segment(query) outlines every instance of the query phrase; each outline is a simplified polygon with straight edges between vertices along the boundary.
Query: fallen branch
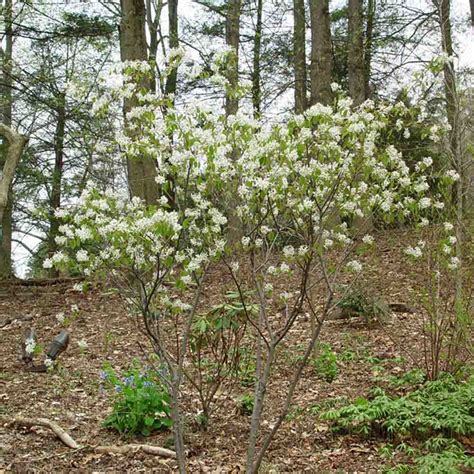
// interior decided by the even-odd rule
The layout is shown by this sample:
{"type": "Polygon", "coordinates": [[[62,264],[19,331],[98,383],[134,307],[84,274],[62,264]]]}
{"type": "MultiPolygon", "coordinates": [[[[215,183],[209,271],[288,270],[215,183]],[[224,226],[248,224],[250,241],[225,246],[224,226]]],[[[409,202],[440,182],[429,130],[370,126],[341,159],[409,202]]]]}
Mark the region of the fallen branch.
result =
{"type": "Polygon", "coordinates": [[[135,445],[129,444],[130,445],[116,446],[98,446],[93,449],[97,453],[124,454],[133,453],[138,451],[142,451],[148,454],[161,456],[163,457],[176,458],[176,454],[174,451],[164,448],[155,446],[140,444],[135,445]]]}
{"type": "Polygon", "coordinates": [[[81,447],[73,438],[56,423],[45,418],[26,418],[19,416],[13,418],[9,418],[2,416],[0,419],[8,423],[12,423],[17,425],[28,426],[30,427],[35,426],[42,426],[48,428],[53,431],[56,436],[67,446],[73,449],[80,449],[81,447]]]}
{"type": "Polygon", "coordinates": [[[176,454],[174,451],[159,447],[150,445],[140,444],[134,445],[132,444],[120,446],[95,446],[97,447],[82,445],[78,444],[73,438],[56,423],[45,418],[26,418],[18,416],[12,418],[4,416],[0,416],[1,423],[9,423],[24,426],[42,426],[48,428],[67,446],[72,449],[81,449],[88,448],[99,454],[125,454],[134,453],[141,451],[148,454],[171,458],[176,458],[176,454]]]}

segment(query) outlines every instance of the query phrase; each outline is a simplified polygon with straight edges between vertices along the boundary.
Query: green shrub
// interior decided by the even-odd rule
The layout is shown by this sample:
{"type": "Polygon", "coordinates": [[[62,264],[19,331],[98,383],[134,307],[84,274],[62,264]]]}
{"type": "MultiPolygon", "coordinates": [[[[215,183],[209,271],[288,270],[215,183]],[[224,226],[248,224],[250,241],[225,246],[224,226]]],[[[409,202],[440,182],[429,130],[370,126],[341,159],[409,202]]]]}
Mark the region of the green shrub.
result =
{"type": "Polygon", "coordinates": [[[247,394],[245,394],[240,398],[239,403],[239,409],[241,414],[243,415],[247,415],[247,416],[252,414],[254,406],[254,399],[253,395],[247,394]]]}
{"type": "Polygon", "coordinates": [[[336,353],[332,351],[331,345],[324,343],[320,343],[318,346],[318,355],[311,360],[311,363],[320,378],[328,382],[332,382],[337,377],[338,373],[337,357],[336,353]]]}
{"type": "Polygon", "coordinates": [[[102,379],[106,388],[113,390],[113,412],[103,421],[103,426],[114,429],[121,433],[129,435],[141,435],[148,436],[154,431],[171,427],[172,421],[170,414],[170,396],[160,383],[157,376],[150,372],[146,372],[134,365],[121,376],[117,375],[111,367],[107,366],[101,374],[102,379]]]}
{"type": "Polygon", "coordinates": [[[344,295],[342,299],[337,303],[337,307],[341,309],[343,316],[350,317],[354,316],[361,317],[365,320],[367,324],[380,323],[386,322],[390,316],[390,312],[389,308],[382,299],[372,296],[365,290],[361,288],[355,288],[344,295]]]}

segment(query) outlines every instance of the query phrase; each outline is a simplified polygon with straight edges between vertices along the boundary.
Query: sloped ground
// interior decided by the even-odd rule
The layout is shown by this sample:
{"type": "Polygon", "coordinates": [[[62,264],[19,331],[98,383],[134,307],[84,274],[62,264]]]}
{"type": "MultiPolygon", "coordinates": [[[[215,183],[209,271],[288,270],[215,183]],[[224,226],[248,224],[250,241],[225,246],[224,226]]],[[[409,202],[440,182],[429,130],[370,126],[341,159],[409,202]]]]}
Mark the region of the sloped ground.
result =
{"type": "MultiPolygon", "coordinates": [[[[32,321],[15,321],[0,329],[0,416],[46,417],[56,422],[81,444],[96,445],[124,444],[130,441],[100,427],[102,421],[111,408],[110,398],[100,387],[99,373],[106,360],[117,369],[126,368],[133,358],[143,356],[142,347],[147,345],[118,297],[100,288],[86,295],[74,292],[68,283],[46,286],[27,286],[4,285],[0,287],[0,321],[32,315],[32,321]],[[54,372],[46,373],[26,373],[19,357],[24,328],[31,324],[36,328],[40,342],[46,345],[62,328],[55,316],[60,312],[69,313],[72,305],[79,306],[80,316],[70,325],[71,341],[68,349],[60,358],[60,365],[54,372]],[[77,342],[85,339],[89,349],[81,352],[77,342]]],[[[336,436],[316,415],[322,407],[363,396],[378,383],[381,375],[399,375],[423,360],[421,328],[423,313],[418,311],[414,314],[396,313],[386,326],[369,328],[357,319],[328,321],[323,331],[322,340],[331,344],[338,357],[339,376],[331,383],[321,381],[312,367],[306,368],[287,421],[277,435],[267,455],[262,472],[377,472],[386,462],[377,452],[384,440],[336,436]],[[371,357],[378,357],[383,362],[376,365],[371,357]]],[[[0,427],[0,470],[20,472],[106,472],[172,472],[176,467],[173,461],[141,453],[118,455],[97,454],[86,450],[76,451],[66,447],[46,428],[24,428],[3,423],[0,427]]],[[[189,420],[186,443],[189,449],[189,472],[240,472],[244,461],[249,419],[240,413],[238,399],[247,389],[237,386],[226,403],[216,413],[207,430],[203,431],[192,421],[199,409],[198,400],[188,399],[187,412],[189,420]]],[[[373,293],[384,296],[387,302],[402,302],[421,309],[415,295],[421,291],[418,274],[410,274],[401,254],[409,236],[401,232],[391,232],[377,238],[377,254],[364,278],[373,293]]],[[[295,328],[280,353],[279,361],[273,375],[264,425],[268,429],[282,399],[309,322],[303,320],[295,328]]],[[[222,273],[217,268],[212,274],[205,292],[206,301],[214,305],[222,289],[231,287],[222,273]]],[[[135,442],[171,447],[171,432],[164,432],[135,442]]]]}

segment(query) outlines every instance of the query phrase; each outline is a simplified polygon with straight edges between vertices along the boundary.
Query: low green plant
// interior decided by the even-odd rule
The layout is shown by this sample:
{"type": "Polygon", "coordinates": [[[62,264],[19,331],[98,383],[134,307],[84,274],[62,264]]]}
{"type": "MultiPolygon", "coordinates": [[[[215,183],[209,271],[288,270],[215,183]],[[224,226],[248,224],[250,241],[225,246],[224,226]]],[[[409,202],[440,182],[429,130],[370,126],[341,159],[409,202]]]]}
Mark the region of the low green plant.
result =
{"type": "Polygon", "coordinates": [[[244,387],[251,387],[255,384],[256,378],[256,359],[254,354],[248,348],[244,347],[239,347],[239,354],[238,377],[240,385],[244,387]]]}
{"type": "Polygon", "coordinates": [[[318,375],[318,377],[328,382],[332,382],[336,378],[338,374],[337,355],[332,349],[330,345],[326,343],[319,343],[317,350],[317,355],[311,359],[311,363],[318,375]]]}
{"type": "Polygon", "coordinates": [[[472,472],[474,469],[474,458],[465,454],[465,449],[463,445],[456,440],[440,436],[428,439],[424,444],[420,453],[415,459],[418,474],[445,473],[451,473],[472,472]]]}
{"type": "MultiPolygon", "coordinates": [[[[360,398],[352,404],[339,408],[326,411],[320,417],[331,422],[336,430],[343,430],[368,435],[376,432],[401,441],[396,448],[396,452],[401,452],[411,457],[416,465],[418,473],[430,473],[434,472],[453,473],[461,472],[462,468],[470,469],[474,467],[474,462],[465,455],[463,446],[456,438],[473,435],[474,431],[474,376],[463,383],[458,382],[450,375],[444,374],[439,380],[426,383],[419,388],[403,396],[391,396],[379,388],[373,390],[371,399],[360,398]],[[414,439],[425,441],[420,450],[409,442],[414,439]]],[[[392,473],[413,471],[400,464],[386,471],[392,473]]],[[[392,454],[390,450],[386,449],[384,454],[392,454]]]]}
{"type": "Polygon", "coordinates": [[[101,373],[101,378],[105,387],[113,392],[113,412],[103,421],[103,426],[114,429],[121,433],[129,435],[142,435],[147,436],[155,431],[168,428],[172,426],[170,403],[170,396],[160,382],[156,374],[151,371],[145,371],[135,364],[121,375],[117,375],[110,365],[107,365],[101,373]]]}
{"type": "Polygon", "coordinates": [[[395,386],[412,386],[421,384],[425,382],[427,378],[425,372],[419,368],[415,368],[410,370],[399,376],[391,376],[389,379],[390,383],[395,386]]]}
{"type": "Polygon", "coordinates": [[[244,415],[248,416],[252,414],[254,406],[254,396],[250,394],[244,394],[239,400],[239,409],[241,414],[244,415]]]}
{"type": "Polygon", "coordinates": [[[390,311],[388,306],[381,298],[373,296],[366,290],[356,287],[344,295],[341,300],[337,303],[337,307],[342,310],[342,315],[348,317],[356,316],[364,319],[367,324],[386,323],[390,316],[390,311]]]}
{"type": "Polygon", "coordinates": [[[343,396],[332,396],[332,397],[325,399],[318,403],[313,404],[310,409],[310,413],[318,417],[322,412],[328,411],[327,410],[336,408],[347,405],[348,401],[347,397],[343,396]]]}
{"type": "Polygon", "coordinates": [[[373,389],[372,399],[358,398],[355,403],[335,410],[330,410],[321,415],[323,419],[333,422],[336,426],[360,433],[367,434],[374,430],[385,433],[390,436],[423,435],[428,435],[441,433],[466,435],[474,431],[473,401],[474,397],[474,376],[464,383],[457,383],[452,376],[446,375],[439,380],[426,383],[419,389],[401,397],[392,397],[380,388],[373,389]]]}

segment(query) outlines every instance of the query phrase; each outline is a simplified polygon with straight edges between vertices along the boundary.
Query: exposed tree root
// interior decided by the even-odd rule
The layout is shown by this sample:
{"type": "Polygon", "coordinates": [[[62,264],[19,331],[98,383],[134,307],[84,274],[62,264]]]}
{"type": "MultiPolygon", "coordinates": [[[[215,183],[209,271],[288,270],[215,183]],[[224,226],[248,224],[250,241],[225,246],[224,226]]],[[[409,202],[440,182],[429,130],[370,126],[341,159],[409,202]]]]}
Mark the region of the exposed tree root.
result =
{"type": "Polygon", "coordinates": [[[36,426],[40,426],[48,428],[68,447],[72,449],[90,449],[99,454],[127,454],[141,451],[148,454],[171,458],[176,458],[176,452],[164,448],[150,445],[140,444],[132,444],[120,446],[95,446],[80,445],[64,430],[56,423],[45,418],[27,418],[20,416],[9,417],[5,416],[0,416],[0,423],[12,424],[31,427],[36,426]]]}

